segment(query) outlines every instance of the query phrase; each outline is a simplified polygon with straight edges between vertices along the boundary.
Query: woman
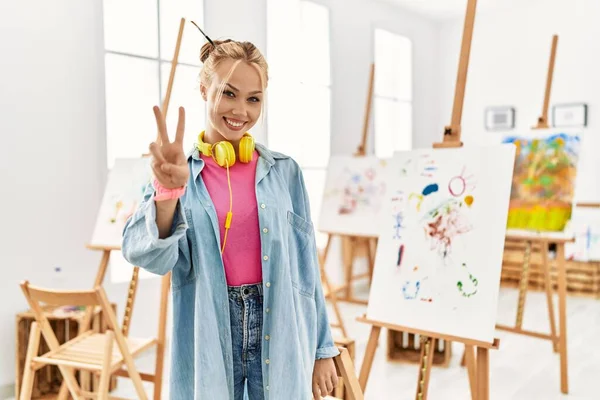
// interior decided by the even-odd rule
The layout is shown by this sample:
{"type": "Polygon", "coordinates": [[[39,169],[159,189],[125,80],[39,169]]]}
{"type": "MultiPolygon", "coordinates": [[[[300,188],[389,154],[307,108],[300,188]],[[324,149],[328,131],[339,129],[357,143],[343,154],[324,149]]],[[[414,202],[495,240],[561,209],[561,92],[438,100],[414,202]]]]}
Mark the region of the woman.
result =
{"type": "Polygon", "coordinates": [[[182,149],[185,113],[181,107],[174,143],[169,141],[164,119],[157,106],[154,110],[161,140],[150,144],[154,182],[148,187],[143,201],[125,226],[122,249],[125,258],[132,264],[161,275],[172,272],[174,322],[170,387],[172,399],[242,399],[245,385],[250,399],[319,399],[331,392],[338,382],[332,357],[339,354],[331,335],[320,278],[315,240],[307,194],[301,171],[295,160],[255,143],[248,132],[260,117],[267,83],[267,63],[253,43],[231,41],[210,41],[202,47],[201,95],[208,105],[208,127],[199,135],[197,147],[186,157],[182,149]]]}

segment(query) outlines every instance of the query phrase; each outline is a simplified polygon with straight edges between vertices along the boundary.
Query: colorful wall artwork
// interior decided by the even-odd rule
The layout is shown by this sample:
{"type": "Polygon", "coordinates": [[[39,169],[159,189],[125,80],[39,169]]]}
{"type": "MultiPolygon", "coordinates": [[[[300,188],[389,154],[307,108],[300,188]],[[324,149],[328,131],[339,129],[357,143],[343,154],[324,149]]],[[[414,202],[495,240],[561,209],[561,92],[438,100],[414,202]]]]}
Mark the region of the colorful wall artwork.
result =
{"type": "Polygon", "coordinates": [[[379,219],[380,233],[367,313],[367,318],[404,327],[488,342],[493,342],[505,235],[515,151],[515,145],[504,144],[495,146],[452,149],[430,149],[396,153],[388,165],[386,176],[388,189],[379,219]]]}
{"type": "Polygon", "coordinates": [[[384,172],[387,162],[374,157],[332,156],[329,163],[318,227],[321,232],[376,237],[378,233],[377,222],[376,218],[382,205],[386,189],[386,184],[384,180],[384,172]]]}
{"type": "Polygon", "coordinates": [[[503,143],[514,143],[517,149],[512,187],[508,224],[508,228],[544,231],[562,231],[571,215],[572,204],[574,196],[577,167],[580,150],[580,135],[563,133],[541,135],[533,131],[530,136],[508,137],[504,139],[503,143]]]}

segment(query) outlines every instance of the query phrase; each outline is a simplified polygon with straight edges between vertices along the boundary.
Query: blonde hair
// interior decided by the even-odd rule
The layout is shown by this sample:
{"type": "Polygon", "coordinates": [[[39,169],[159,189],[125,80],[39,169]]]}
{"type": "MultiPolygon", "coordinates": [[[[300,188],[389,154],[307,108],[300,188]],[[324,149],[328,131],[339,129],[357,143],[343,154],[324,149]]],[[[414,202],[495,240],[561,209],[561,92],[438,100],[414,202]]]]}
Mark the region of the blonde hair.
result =
{"type": "MultiPolygon", "coordinates": [[[[203,45],[200,52],[200,61],[204,64],[200,74],[200,83],[205,86],[209,87],[215,72],[215,71],[222,62],[228,59],[234,60],[234,63],[228,74],[221,84],[214,107],[215,112],[221,99],[224,87],[228,80],[239,63],[243,61],[256,68],[259,75],[263,92],[265,91],[268,83],[268,65],[262,53],[250,42],[239,42],[228,39],[223,41],[213,40],[214,46],[210,42],[203,45]]],[[[261,107],[264,108],[264,101],[261,107]]]]}

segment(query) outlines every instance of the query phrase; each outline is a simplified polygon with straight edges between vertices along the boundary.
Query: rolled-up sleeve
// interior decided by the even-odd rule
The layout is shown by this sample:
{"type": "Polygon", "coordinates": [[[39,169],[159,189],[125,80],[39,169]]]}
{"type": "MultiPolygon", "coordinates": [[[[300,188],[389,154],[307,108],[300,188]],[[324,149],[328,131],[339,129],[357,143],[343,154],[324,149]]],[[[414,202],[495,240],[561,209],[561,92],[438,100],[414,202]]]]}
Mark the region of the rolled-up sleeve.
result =
{"type": "Polygon", "coordinates": [[[181,257],[185,257],[189,262],[189,250],[187,244],[186,231],[188,227],[181,201],[177,204],[170,234],[165,239],[160,239],[156,218],[156,205],[154,199],[154,189],[150,183],[145,192],[144,199],[127,222],[123,230],[122,251],[124,258],[130,263],[157,275],[164,275],[173,269],[181,257]]]}

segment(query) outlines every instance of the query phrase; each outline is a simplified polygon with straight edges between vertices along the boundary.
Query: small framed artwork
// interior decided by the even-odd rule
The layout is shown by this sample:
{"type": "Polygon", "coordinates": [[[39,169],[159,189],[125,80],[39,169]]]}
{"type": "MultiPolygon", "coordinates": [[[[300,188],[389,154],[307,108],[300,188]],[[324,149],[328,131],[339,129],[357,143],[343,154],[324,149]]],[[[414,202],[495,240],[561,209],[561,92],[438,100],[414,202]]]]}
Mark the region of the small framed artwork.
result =
{"type": "Polygon", "coordinates": [[[573,103],[571,104],[558,104],[553,106],[552,112],[553,127],[583,127],[587,126],[588,120],[588,106],[584,103],[573,103]]]}
{"type": "Polygon", "coordinates": [[[515,108],[506,106],[504,107],[490,107],[486,108],[485,113],[485,126],[486,130],[490,131],[499,130],[507,130],[514,129],[515,125],[515,108]]]}

